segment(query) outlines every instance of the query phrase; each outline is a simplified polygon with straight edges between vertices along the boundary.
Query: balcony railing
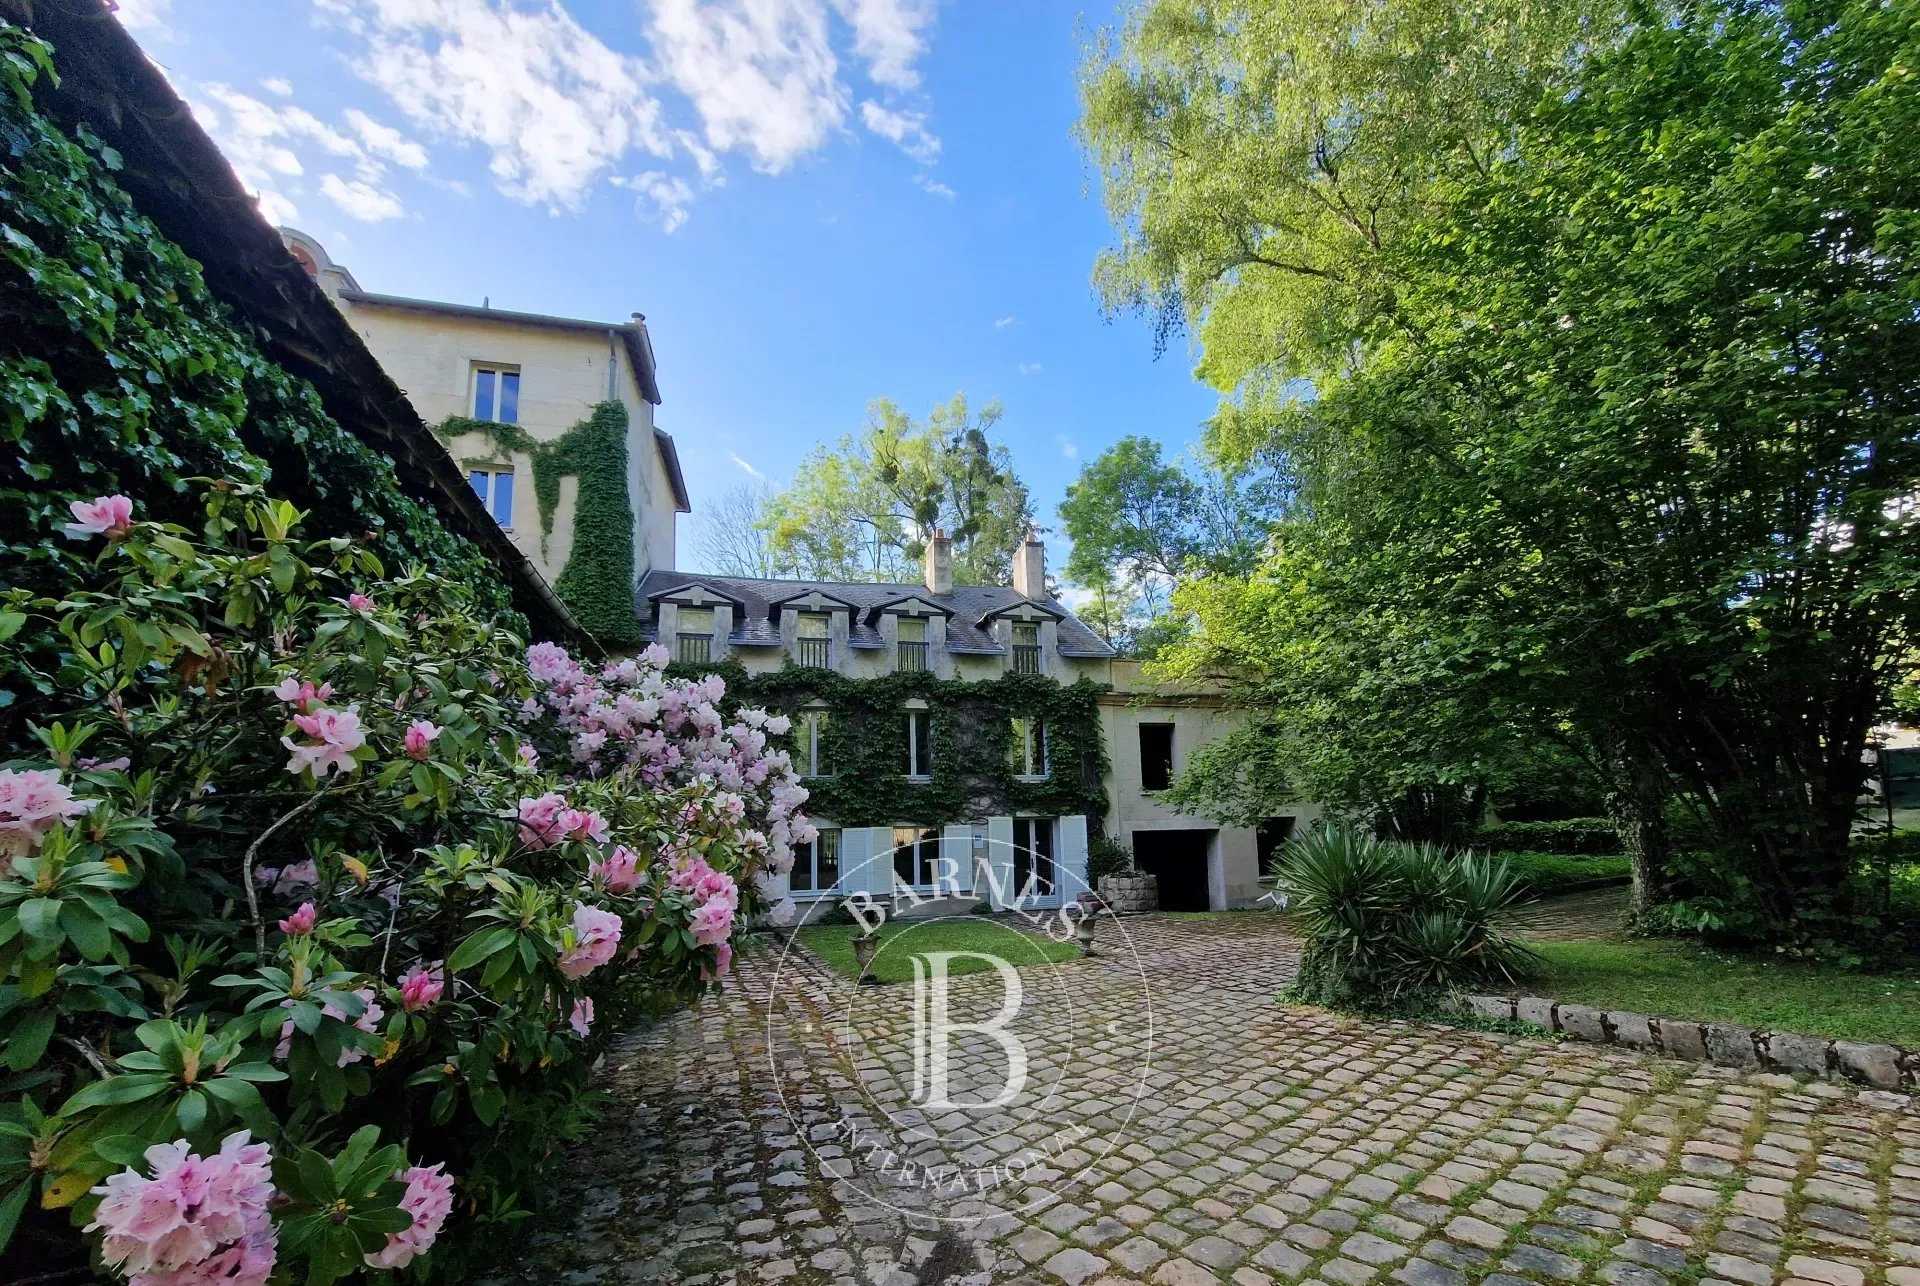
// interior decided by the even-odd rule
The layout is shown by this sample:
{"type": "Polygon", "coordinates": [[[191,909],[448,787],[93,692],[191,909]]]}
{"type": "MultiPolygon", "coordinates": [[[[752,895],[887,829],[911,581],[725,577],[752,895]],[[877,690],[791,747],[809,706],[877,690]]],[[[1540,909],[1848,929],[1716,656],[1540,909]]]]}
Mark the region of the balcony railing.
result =
{"type": "Polygon", "coordinates": [[[711,635],[680,635],[677,641],[677,657],[682,662],[705,663],[711,659],[711,635]]]}
{"type": "Polygon", "coordinates": [[[827,638],[811,637],[803,637],[796,640],[797,646],[797,661],[802,667],[830,668],[831,656],[831,640],[827,638]]]}
{"type": "Polygon", "coordinates": [[[897,669],[902,672],[925,672],[929,667],[929,644],[925,641],[913,641],[903,640],[898,642],[898,654],[897,669]]]}
{"type": "Polygon", "coordinates": [[[1041,646],[1034,644],[1013,644],[1011,650],[1013,671],[1018,674],[1041,674],[1041,646]]]}

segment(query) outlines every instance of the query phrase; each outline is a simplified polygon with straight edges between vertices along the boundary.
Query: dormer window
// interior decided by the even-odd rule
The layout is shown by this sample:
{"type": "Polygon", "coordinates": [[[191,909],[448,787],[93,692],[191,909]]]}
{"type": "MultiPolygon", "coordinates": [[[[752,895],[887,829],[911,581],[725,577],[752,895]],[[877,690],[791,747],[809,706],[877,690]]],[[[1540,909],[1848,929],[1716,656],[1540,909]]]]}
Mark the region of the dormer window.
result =
{"type": "Polygon", "coordinates": [[[796,625],[796,659],[801,666],[819,668],[831,668],[830,616],[822,612],[803,612],[798,615],[796,625]]]}
{"type": "Polygon", "coordinates": [[[898,619],[897,668],[903,672],[924,672],[929,669],[928,625],[925,618],[903,616],[898,619]]]}
{"type": "Polygon", "coordinates": [[[710,660],[714,619],[713,609],[709,607],[680,606],[677,611],[676,657],[683,662],[703,663],[710,660]]]}
{"type": "Polygon", "coordinates": [[[1018,674],[1040,674],[1041,668],[1040,627],[1036,622],[1014,621],[1012,625],[1012,669],[1018,674]]]}
{"type": "Polygon", "coordinates": [[[472,370],[472,419],[509,424],[518,424],[518,411],[520,376],[518,368],[494,364],[475,364],[472,370]]]}

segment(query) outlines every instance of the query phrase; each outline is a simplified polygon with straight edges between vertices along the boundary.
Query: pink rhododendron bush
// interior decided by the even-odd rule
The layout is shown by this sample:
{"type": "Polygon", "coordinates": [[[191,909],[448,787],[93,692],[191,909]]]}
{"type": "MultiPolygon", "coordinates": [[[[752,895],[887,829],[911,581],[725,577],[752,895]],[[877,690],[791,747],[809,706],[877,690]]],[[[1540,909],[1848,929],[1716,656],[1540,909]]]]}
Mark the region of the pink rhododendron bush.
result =
{"type": "Polygon", "coordinates": [[[611,1032],[686,1002],[726,973],[745,925],[765,911],[762,876],[790,865],[793,844],[812,838],[776,715],[721,710],[722,684],[668,679],[659,648],[635,659],[590,659],[546,642],[530,647],[469,610],[463,587],[413,573],[391,578],[353,541],[300,541],[295,511],[241,487],[211,489],[202,533],[142,521],[137,502],[101,496],[48,538],[73,572],[65,598],[0,598],[0,1069],[0,1243],[6,1265],[94,1262],[101,1275],[151,1286],[433,1275],[452,1279],[538,1196],[540,1166],[590,1122],[589,1071],[611,1032]]]}

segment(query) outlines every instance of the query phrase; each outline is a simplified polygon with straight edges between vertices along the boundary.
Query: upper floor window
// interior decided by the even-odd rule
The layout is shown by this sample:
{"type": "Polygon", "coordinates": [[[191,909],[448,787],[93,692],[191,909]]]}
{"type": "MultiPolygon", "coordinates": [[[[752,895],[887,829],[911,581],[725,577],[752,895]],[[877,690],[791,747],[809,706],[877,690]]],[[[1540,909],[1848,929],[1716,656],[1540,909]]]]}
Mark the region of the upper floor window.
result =
{"type": "Polygon", "coordinates": [[[1046,728],[1043,720],[1022,717],[1012,719],[1012,752],[1013,770],[1017,776],[1042,777],[1048,773],[1047,757],[1046,728]]]}
{"type": "Polygon", "coordinates": [[[797,765],[802,776],[821,777],[833,775],[827,753],[829,714],[826,709],[809,709],[801,712],[795,727],[797,765]]]}
{"type": "Polygon", "coordinates": [[[678,660],[692,662],[704,662],[710,660],[714,615],[713,608],[680,606],[677,612],[677,632],[676,651],[678,660]]]}
{"type": "Polygon", "coordinates": [[[518,424],[518,411],[520,376],[519,369],[496,365],[477,364],[473,367],[472,390],[472,419],[511,424],[518,424]]]}
{"type": "Polygon", "coordinates": [[[469,473],[470,483],[490,514],[503,529],[511,531],[515,474],[513,470],[475,469],[469,473]]]}
{"type": "Polygon", "coordinates": [[[930,712],[923,709],[913,709],[905,712],[906,730],[905,754],[903,766],[905,775],[914,778],[923,778],[931,775],[931,725],[930,712]]]}
{"type": "Polygon", "coordinates": [[[912,887],[928,887],[934,884],[939,872],[939,830],[929,827],[895,827],[893,833],[894,851],[893,855],[894,871],[898,882],[912,887]]]}
{"type": "Polygon", "coordinates": [[[1012,625],[1012,658],[1014,672],[1025,674],[1037,674],[1041,672],[1041,654],[1038,623],[1015,621],[1012,625]]]}
{"type": "Polygon", "coordinates": [[[928,641],[928,625],[924,618],[901,616],[897,623],[898,669],[905,672],[924,672],[929,668],[928,641]]]}
{"type": "Polygon", "coordinates": [[[1174,725],[1167,723],[1141,723],[1138,728],[1138,739],[1142,788],[1147,791],[1165,790],[1170,786],[1173,778],[1174,746],[1174,725]]]}
{"type": "Polygon", "coordinates": [[[789,888],[793,894],[830,892],[837,884],[839,877],[838,865],[841,830],[822,828],[813,842],[795,846],[795,860],[790,876],[789,888]]]}
{"type": "Polygon", "coordinates": [[[801,665],[829,669],[831,660],[830,619],[826,613],[800,613],[797,622],[797,659],[801,665]]]}

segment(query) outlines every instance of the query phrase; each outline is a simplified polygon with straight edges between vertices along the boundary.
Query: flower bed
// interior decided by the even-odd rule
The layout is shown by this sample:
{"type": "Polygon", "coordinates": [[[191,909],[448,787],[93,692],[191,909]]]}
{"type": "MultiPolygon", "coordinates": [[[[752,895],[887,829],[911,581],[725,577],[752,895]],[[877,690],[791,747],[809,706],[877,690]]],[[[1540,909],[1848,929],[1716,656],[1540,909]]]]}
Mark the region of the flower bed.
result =
{"type": "Polygon", "coordinates": [[[606,1031],[685,1002],[726,973],[741,926],[766,912],[760,876],[789,866],[793,844],[812,838],[778,718],[748,709],[723,718],[724,683],[667,679],[662,651],[591,668],[550,643],[529,648],[476,611],[467,588],[414,570],[392,578],[360,543],[297,539],[298,512],[243,485],[209,488],[202,531],[147,521],[121,496],[74,504],[67,535],[98,554],[67,593],[0,599],[0,683],[49,713],[0,767],[0,1022],[8,1099],[0,1106],[0,1248],[49,1264],[81,1254],[138,1283],[312,1281],[405,1268],[458,1279],[462,1259],[441,1228],[472,1234],[518,1221],[542,1164],[591,1119],[586,1081],[606,1031]]]}

